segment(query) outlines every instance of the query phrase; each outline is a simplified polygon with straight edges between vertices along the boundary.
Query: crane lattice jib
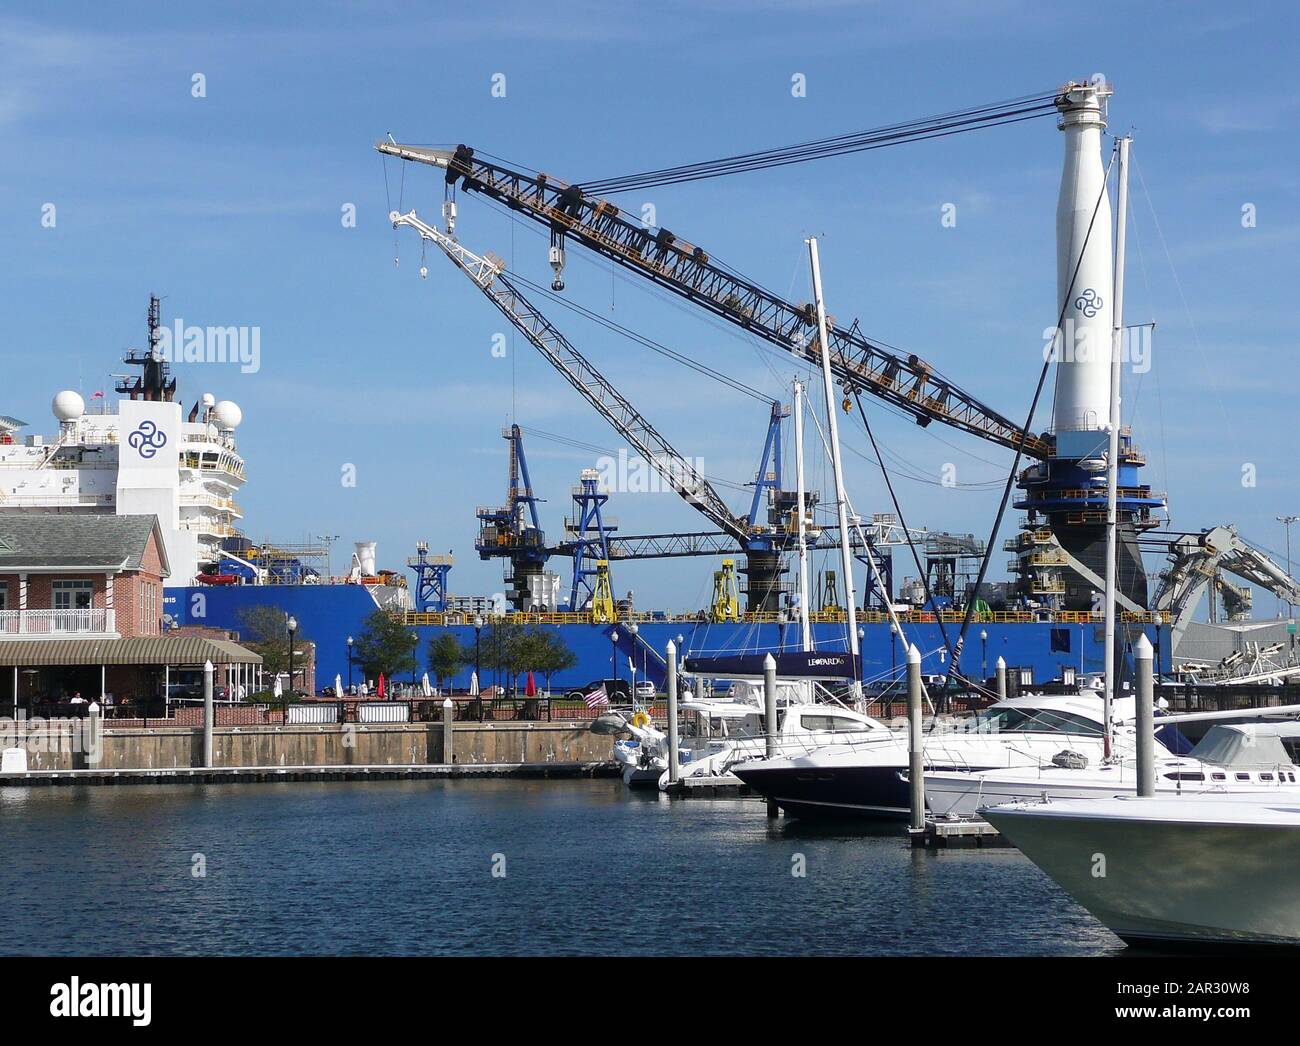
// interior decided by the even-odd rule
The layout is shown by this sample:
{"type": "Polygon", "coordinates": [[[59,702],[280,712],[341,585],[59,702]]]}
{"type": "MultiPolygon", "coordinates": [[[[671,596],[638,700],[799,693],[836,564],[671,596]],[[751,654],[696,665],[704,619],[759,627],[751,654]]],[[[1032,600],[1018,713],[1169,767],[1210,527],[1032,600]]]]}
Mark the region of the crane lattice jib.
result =
{"type": "MultiPolygon", "coordinates": [[[[626,219],[614,203],[586,197],[580,188],[539,173],[536,177],[479,159],[465,145],[449,151],[383,142],[375,146],[380,152],[445,169],[447,182],[489,197],[608,258],[810,362],[820,363],[813,306],[797,306],[711,263],[706,252],[662,228],[652,229],[626,219]]],[[[1024,439],[1024,454],[1041,459],[1051,456],[1050,441],[1022,431],[1021,427],[935,374],[931,366],[913,354],[899,355],[873,344],[852,328],[831,327],[832,371],[846,387],[868,392],[906,411],[924,426],[934,419],[1013,449],[1024,439]]]]}
{"type": "Polygon", "coordinates": [[[394,226],[406,225],[416,229],[425,239],[433,242],[573,386],[663,478],[681,497],[719,527],[743,543],[750,537],[745,521],[735,516],[710,484],[596,368],[538,311],[511,281],[499,260],[477,255],[447,235],[421,221],[413,211],[405,215],[391,214],[394,226]]]}

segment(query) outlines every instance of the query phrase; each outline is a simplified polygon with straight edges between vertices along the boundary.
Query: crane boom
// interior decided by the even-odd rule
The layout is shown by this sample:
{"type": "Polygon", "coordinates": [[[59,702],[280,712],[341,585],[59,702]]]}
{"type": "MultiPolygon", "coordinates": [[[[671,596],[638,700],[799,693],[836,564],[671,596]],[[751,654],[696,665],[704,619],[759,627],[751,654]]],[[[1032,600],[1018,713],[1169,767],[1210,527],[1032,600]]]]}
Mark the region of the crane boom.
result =
{"type": "Polygon", "coordinates": [[[736,516],[689,460],[675,450],[653,426],[528,300],[507,276],[503,262],[490,256],[479,256],[448,235],[420,220],[414,210],[404,215],[394,211],[389,215],[394,227],[407,226],[415,229],[424,239],[433,242],[572,385],[666,481],[686,502],[704,514],[710,521],[744,545],[751,538],[747,522],[736,516]]]}
{"type": "MultiPolygon", "coordinates": [[[[478,158],[467,145],[445,150],[382,141],[375,146],[378,152],[444,169],[447,184],[483,194],[551,229],[553,265],[563,266],[563,242],[570,236],[585,246],[815,365],[819,358],[815,318],[811,305],[795,305],[711,262],[707,253],[663,228],[653,229],[625,218],[617,206],[604,199],[588,199],[581,188],[541,174],[533,176],[478,158]]],[[[923,426],[936,420],[1012,449],[1022,445],[1025,454],[1041,460],[1051,456],[1051,441],[1032,434],[934,373],[932,366],[914,354],[903,356],[871,343],[854,328],[832,326],[829,333],[832,369],[837,379],[848,388],[866,391],[902,409],[923,426]]]]}

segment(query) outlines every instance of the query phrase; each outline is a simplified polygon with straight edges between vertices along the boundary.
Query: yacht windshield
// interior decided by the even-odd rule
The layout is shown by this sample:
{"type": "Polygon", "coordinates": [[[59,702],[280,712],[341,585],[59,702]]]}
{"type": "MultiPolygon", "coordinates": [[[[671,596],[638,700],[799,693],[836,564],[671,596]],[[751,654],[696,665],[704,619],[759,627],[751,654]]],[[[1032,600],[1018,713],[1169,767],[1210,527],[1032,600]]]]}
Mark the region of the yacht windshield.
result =
{"type": "Polygon", "coordinates": [[[1100,736],[1102,732],[1101,724],[1078,714],[1064,711],[1045,709],[991,708],[978,713],[969,729],[973,732],[1001,733],[1016,732],[1039,733],[1068,733],[1100,736]]]}

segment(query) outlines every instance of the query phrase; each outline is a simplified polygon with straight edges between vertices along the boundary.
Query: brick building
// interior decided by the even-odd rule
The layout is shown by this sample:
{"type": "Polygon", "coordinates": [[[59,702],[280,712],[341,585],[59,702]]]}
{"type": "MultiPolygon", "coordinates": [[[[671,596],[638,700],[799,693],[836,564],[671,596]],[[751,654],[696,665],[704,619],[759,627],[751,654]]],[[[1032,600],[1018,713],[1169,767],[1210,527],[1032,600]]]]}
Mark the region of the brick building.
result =
{"type": "Polygon", "coordinates": [[[166,634],[163,621],[163,584],[170,571],[157,517],[141,515],[71,514],[25,511],[0,515],[0,703],[32,708],[65,703],[75,694],[89,699],[114,694],[116,701],[144,709],[161,702],[173,672],[193,668],[210,659],[220,670],[219,678],[231,679],[260,663],[260,657],[234,643],[212,638],[166,634]]]}

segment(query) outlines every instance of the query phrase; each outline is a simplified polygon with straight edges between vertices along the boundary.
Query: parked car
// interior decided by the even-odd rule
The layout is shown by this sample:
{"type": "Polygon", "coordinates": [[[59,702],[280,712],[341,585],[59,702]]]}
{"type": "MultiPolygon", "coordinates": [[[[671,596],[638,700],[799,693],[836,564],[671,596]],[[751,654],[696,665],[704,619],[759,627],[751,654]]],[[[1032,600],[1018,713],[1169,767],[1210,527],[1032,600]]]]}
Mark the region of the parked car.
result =
{"type": "Polygon", "coordinates": [[[580,688],[572,689],[565,694],[566,698],[572,700],[584,700],[590,694],[603,686],[611,704],[623,703],[630,704],[632,700],[631,684],[627,680],[619,679],[592,680],[580,688]]]}
{"type": "Polygon", "coordinates": [[[655,685],[648,680],[642,680],[637,682],[636,687],[636,697],[640,700],[653,700],[657,693],[655,685]]]}

